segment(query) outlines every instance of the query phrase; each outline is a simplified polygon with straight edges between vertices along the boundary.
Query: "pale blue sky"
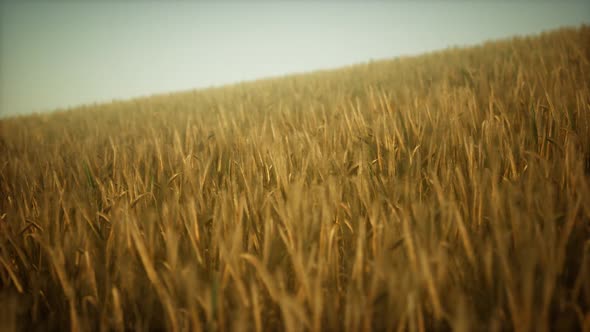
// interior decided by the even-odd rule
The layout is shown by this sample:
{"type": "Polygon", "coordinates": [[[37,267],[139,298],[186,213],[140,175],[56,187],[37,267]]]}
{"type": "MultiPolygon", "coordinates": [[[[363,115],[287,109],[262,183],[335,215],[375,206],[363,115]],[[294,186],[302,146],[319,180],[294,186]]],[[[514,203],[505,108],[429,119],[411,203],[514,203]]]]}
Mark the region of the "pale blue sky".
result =
{"type": "Polygon", "coordinates": [[[416,54],[449,46],[476,44],[483,41],[519,34],[529,34],[564,26],[576,26],[585,23],[590,24],[590,2],[532,1],[518,3],[487,1],[419,1],[415,3],[406,2],[352,1],[341,3],[334,1],[269,1],[240,3],[139,1],[78,3],[73,1],[50,3],[16,1],[0,3],[0,115],[23,114],[79,105],[203,87],[284,74],[330,68],[400,55],[416,54]]]}

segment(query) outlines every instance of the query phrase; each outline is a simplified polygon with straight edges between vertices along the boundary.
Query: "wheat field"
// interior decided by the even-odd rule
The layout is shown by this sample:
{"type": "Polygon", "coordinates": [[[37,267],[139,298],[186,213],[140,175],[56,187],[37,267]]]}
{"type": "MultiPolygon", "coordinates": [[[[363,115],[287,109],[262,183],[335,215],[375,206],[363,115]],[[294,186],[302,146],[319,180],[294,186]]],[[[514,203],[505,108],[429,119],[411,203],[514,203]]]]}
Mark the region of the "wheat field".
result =
{"type": "Polygon", "coordinates": [[[376,61],[344,68],[90,106],[0,120],[0,330],[34,330],[311,331],[590,331],[590,26],[581,26],[416,56],[376,61]]]}

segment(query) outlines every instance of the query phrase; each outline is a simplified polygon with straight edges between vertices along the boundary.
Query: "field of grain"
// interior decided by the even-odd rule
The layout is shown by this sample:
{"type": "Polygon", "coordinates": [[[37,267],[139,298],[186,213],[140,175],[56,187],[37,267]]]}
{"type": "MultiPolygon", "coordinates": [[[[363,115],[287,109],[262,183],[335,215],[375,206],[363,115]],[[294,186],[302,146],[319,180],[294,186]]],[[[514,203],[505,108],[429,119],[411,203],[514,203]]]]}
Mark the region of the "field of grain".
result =
{"type": "Polygon", "coordinates": [[[590,330],[590,27],[585,26],[422,55],[229,86],[92,106],[47,114],[1,119],[0,130],[0,329],[49,330],[294,331],[508,331],[590,330]]]}

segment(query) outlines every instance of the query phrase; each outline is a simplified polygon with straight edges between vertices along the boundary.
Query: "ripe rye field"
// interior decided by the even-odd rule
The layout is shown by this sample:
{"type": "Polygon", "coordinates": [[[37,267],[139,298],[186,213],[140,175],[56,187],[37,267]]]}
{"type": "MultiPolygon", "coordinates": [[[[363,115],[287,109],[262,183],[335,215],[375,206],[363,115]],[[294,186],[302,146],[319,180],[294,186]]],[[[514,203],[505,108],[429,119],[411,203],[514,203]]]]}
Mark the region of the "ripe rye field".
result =
{"type": "Polygon", "coordinates": [[[30,330],[66,330],[299,331],[569,331],[590,330],[590,31],[589,25],[487,44],[307,74],[81,108],[47,114],[2,119],[0,132],[0,328],[30,330]]]}

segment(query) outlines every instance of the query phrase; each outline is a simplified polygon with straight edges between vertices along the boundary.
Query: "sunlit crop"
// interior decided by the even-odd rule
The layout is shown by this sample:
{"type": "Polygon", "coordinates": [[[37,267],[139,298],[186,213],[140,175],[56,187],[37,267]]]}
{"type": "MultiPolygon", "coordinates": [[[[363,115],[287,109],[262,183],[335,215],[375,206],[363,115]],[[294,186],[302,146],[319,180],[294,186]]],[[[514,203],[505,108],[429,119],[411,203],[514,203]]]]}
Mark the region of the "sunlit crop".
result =
{"type": "Polygon", "coordinates": [[[63,330],[306,331],[505,331],[590,331],[590,26],[486,44],[308,74],[106,104],[0,121],[0,327],[23,330],[63,330]]]}

